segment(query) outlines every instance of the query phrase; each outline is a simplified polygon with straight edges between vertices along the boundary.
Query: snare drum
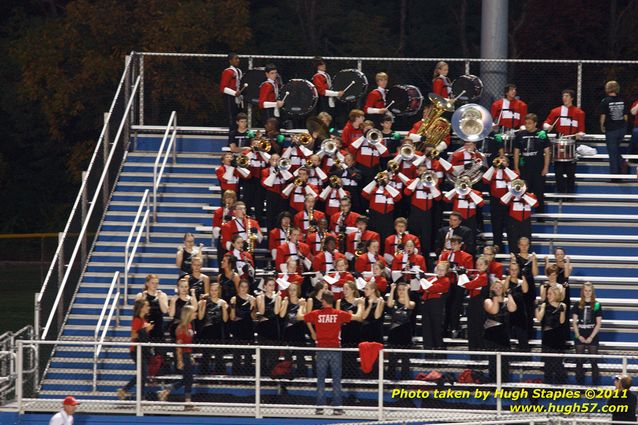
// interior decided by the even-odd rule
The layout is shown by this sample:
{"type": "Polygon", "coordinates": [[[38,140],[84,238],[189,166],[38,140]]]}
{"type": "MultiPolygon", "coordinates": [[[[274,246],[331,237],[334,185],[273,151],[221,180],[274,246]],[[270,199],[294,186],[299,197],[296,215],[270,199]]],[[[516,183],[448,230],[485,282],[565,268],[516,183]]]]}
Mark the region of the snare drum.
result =
{"type": "Polygon", "coordinates": [[[364,73],[356,69],[345,69],[338,72],[332,80],[332,90],[337,91],[344,91],[344,96],[336,98],[342,102],[353,102],[357,100],[366,93],[368,86],[368,80],[364,73]]]}
{"type": "Polygon", "coordinates": [[[395,116],[412,116],[416,114],[420,111],[423,101],[423,97],[418,87],[411,85],[396,85],[390,88],[386,97],[386,102],[389,106],[391,102],[392,104],[389,109],[395,116]]]}
{"type": "MultiPolygon", "coordinates": [[[[246,71],[241,80],[241,88],[244,84],[248,84],[242,93],[246,101],[255,106],[259,106],[259,93],[261,84],[267,80],[264,68],[254,68],[246,71]]],[[[280,75],[278,73],[276,82],[280,88],[282,84],[280,75]]]]}
{"type": "Polygon", "coordinates": [[[483,84],[479,77],[469,74],[467,75],[463,75],[457,78],[452,85],[452,94],[461,103],[475,102],[481,97],[483,90],[483,84]]]}
{"type": "Polygon", "coordinates": [[[285,102],[281,109],[289,114],[298,116],[308,114],[313,111],[317,103],[318,95],[316,88],[310,81],[302,79],[292,79],[285,84],[279,91],[278,100],[283,100],[285,96],[285,102]]]}
{"type": "Polygon", "coordinates": [[[552,155],[555,162],[572,162],[576,160],[576,144],[574,138],[559,138],[552,140],[552,155]]]}

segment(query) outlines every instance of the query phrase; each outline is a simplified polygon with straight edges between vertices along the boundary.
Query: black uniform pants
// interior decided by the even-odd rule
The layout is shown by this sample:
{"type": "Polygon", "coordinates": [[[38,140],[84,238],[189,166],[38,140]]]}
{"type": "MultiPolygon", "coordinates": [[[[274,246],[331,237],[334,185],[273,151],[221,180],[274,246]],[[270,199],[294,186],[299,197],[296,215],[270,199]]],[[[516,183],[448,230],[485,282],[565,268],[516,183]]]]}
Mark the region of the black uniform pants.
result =
{"type": "Polygon", "coordinates": [[[445,329],[449,331],[460,329],[459,325],[460,317],[462,313],[463,302],[465,291],[463,288],[453,283],[450,287],[446,301],[445,310],[445,329]]]}
{"type": "Polygon", "coordinates": [[[393,220],[392,211],[385,214],[380,213],[374,210],[370,209],[369,214],[370,221],[369,222],[369,227],[370,229],[379,233],[382,243],[389,236],[394,233],[393,224],[393,220]]]}
{"type": "Polygon", "coordinates": [[[269,230],[276,228],[278,224],[277,221],[278,217],[281,212],[285,211],[289,208],[289,204],[288,200],[282,197],[279,193],[271,191],[267,191],[265,197],[266,195],[266,210],[267,226],[269,230]]]}
{"type": "Polygon", "coordinates": [[[493,236],[493,244],[499,247],[499,252],[503,252],[503,233],[507,228],[509,209],[508,205],[503,205],[498,198],[491,196],[490,199],[490,213],[493,236]]]}
{"type": "Polygon", "coordinates": [[[423,302],[421,311],[422,319],[423,349],[440,349],[444,348],[443,335],[443,321],[445,314],[445,308],[446,296],[442,296],[441,298],[435,299],[430,299],[423,302]]]}
{"type": "Polygon", "coordinates": [[[421,253],[426,260],[429,258],[428,253],[435,250],[432,241],[432,236],[435,231],[432,225],[432,209],[424,211],[414,206],[412,206],[410,210],[408,222],[409,233],[419,238],[421,245],[421,253]]]}
{"type": "Polygon", "coordinates": [[[255,218],[259,221],[261,221],[264,214],[264,208],[266,193],[266,189],[260,184],[260,180],[255,178],[251,178],[243,181],[241,192],[241,199],[246,205],[248,210],[247,213],[251,215],[251,208],[254,212],[255,218]]]}
{"type": "Polygon", "coordinates": [[[480,295],[470,298],[468,302],[467,313],[467,332],[468,346],[469,350],[479,350],[483,348],[483,328],[485,321],[485,312],[483,304],[484,298],[480,295]]]}
{"type": "Polygon", "coordinates": [[[229,131],[233,131],[237,128],[236,119],[237,115],[240,111],[240,107],[236,102],[236,97],[224,94],[224,104],[229,130],[229,131]]]}
{"type": "Polygon", "coordinates": [[[556,183],[556,192],[561,193],[573,193],[575,189],[575,184],[576,162],[555,162],[554,167],[556,183]]]}

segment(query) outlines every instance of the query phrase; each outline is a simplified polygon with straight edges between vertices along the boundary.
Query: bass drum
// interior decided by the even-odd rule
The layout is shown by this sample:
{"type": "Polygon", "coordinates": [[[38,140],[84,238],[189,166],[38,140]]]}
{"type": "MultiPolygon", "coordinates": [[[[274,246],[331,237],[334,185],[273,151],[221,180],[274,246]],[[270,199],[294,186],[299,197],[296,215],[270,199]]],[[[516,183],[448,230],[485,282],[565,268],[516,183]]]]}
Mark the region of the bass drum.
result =
{"type": "Polygon", "coordinates": [[[318,94],[315,86],[310,81],[302,79],[292,79],[285,84],[279,91],[278,100],[283,100],[285,96],[285,102],[281,109],[285,112],[291,115],[300,116],[306,115],[312,112],[317,104],[318,94]]]}
{"type": "Polygon", "coordinates": [[[422,107],[423,97],[421,92],[418,87],[411,85],[395,85],[389,89],[386,99],[387,104],[391,105],[389,109],[395,116],[412,116],[418,113],[422,107]]]}
{"type": "Polygon", "coordinates": [[[461,103],[465,103],[476,102],[481,97],[483,90],[483,84],[479,77],[470,74],[466,75],[463,75],[456,79],[452,85],[452,95],[461,103]]]}
{"type": "MultiPolygon", "coordinates": [[[[247,84],[246,88],[242,92],[244,99],[251,104],[258,107],[259,101],[259,93],[261,84],[267,80],[264,68],[255,68],[246,71],[243,76],[240,83],[242,88],[246,84],[247,84]]],[[[276,82],[279,88],[283,85],[281,77],[278,73],[276,82]]]]}
{"type": "Polygon", "coordinates": [[[332,90],[337,91],[344,91],[344,96],[336,98],[342,102],[354,102],[361,98],[366,93],[368,86],[368,80],[364,73],[356,69],[345,69],[338,72],[332,80],[332,90]]]}

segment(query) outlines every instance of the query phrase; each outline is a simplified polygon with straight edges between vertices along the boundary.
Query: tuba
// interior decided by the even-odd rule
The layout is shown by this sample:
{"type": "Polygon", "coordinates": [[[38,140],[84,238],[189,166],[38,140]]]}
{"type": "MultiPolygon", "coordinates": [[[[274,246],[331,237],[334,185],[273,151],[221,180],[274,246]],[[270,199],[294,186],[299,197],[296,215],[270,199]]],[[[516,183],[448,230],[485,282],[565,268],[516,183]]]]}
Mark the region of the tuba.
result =
{"type": "Polygon", "coordinates": [[[380,130],[373,128],[372,128],[365,133],[365,137],[368,143],[372,144],[373,145],[380,144],[383,139],[383,134],[380,130]]]}
{"type": "Polygon", "coordinates": [[[281,170],[289,171],[292,165],[291,161],[287,158],[282,158],[280,161],[279,159],[278,168],[281,172],[281,170]]]}
{"type": "Polygon", "coordinates": [[[321,151],[325,154],[331,157],[331,156],[335,155],[338,149],[337,145],[334,141],[330,139],[325,139],[321,144],[321,151]]]}
{"type": "Polygon", "coordinates": [[[475,142],[483,139],[491,132],[492,126],[492,119],[491,115],[487,109],[480,105],[471,103],[462,106],[453,113],[452,120],[452,126],[454,131],[461,140],[475,142]]]}
{"type": "Polygon", "coordinates": [[[444,98],[434,93],[430,93],[428,97],[432,104],[432,106],[427,115],[423,118],[422,123],[416,133],[420,136],[425,136],[426,140],[418,144],[417,149],[424,152],[425,147],[437,147],[443,139],[449,134],[450,128],[450,124],[448,120],[442,117],[444,112],[451,112],[455,109],[453,100],[444,98]]]}
{"type": "Polygon", "coordinates": [[[425,187],[431,188],[436,186],[438,183],[438,176],[434,172],[427,170],[429,171],[424,172],[419,178],[425,187]]]}
{"type": "Polygon", "coordinates": [[[415,147],[410,144],[406,144],[401,147],[399,152],[400,152],[401,159],[405,161],[409,161],[413,159],[415,154],[415,147]]]}
{"type": "Polygon", "coordinates": [[[471,192],[472,188],[472,183],[469,177],[467,176],[463,176],[459,178],[458,178],[456,182],[455,183],[455,189],[458,194],[464,196],[468,195],[471,192]]]}

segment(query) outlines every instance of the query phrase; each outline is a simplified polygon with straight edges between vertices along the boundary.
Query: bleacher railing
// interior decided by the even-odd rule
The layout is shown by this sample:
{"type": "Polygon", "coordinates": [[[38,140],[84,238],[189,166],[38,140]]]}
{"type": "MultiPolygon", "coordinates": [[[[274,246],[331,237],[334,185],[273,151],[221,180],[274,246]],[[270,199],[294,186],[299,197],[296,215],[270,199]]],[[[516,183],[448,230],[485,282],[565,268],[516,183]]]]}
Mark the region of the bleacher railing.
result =
{"type": "Polygon", "coordinates": [[[153,168],[153,220],[157,222],[157,192],[163,176],[169,155],[170,154],[172,158],[172,163],[175,164],[176,160],[176,140],[177,130],[176,111],[172,111],[171,115],[168,122],[153,168]],[[169,137],[169,131],[170,133],[170,140],[169,137]]]}
{"type": "Polygon", "coordinates": [[[94,339],[97,344],[95,348],[93,360],[93,390],[95,393],[97,386],[97,373],[99,357],[101,352],[102,346],[108,333],[111,321],[115,312],[116,316],[116,325],[119,326],[120,318],[120,304],[119,302],[121,293],[120,288],[120,272],[115,272],[102,308],[96,327],[94,334],[94,339]],[[103,323],[105,315],[107,315],[106,321],[103,323]],[[116,290],[115,294],[112,293],[116,290]]]}
{"type": "MultiPolygon", "coordinates": [[[[21,339],[26,340],[31,340],[34,336],[33,328],[30,324],[15,332],[6,332],[0,336],[0,406],[4,405],[6,401],[15,390],[17,374],[16,368],[17,360],[17,341],[21,339]]],[[[27,372],[31,374],[37,373],[37,358],[32,350],[32,354],[28,360],[29,368],[27,372]]]]}
{"type": "MultiPolygon", "coordinates": [[[[599,355],[563,353],[382,349],[371,375],[360,378],[342,378],[342,385],[348,385],[350,394],[355,390],[367,394],[360,404],[345,403],[343,407],[351,419],[386,420],[415,420],[422,418],[437,420],[463,419],[477,421],[504,419],[516,414],[516,419],[541,419],[564,411],[515,411],[510,408],[517,400],[503,390],[550,391],[549,395],[534,396],[528,395],[523,398],[549,406],[552,401],[571,405],[593,402],[601,407],[610,396],[611,375],[633,373],[638,369],[638,355],[599,355]],[[550,384],[533,382],[513,372],[517,368],[533,367],[538,371],[548,367],[550,358],[559,361],[561,367],[580,359],[584,361],[598,360],[599,365],[605,364],[605,379],[600,386],[578,385],[563,383],[550,384]],[[398,380],[387,372],[393,357],[407,356],[412,369],[418,368],[417,362],[438,361],[441,372],[460,372],[467,369],[482,370],[492,363],[496,379],[483,383],[460,381],[451,385],[413,378],[398,380]],[[476,398],[476,402],[454,407],[444,403],[437,405],[437,397],[429,393],[435,390],[447,392],[466,391],[465,399],[476,398]],[[570,394],[551,400],[553,395],[562,391],[570,394]],[[507,365],[512,373],[503,378],[501,374],[507,365]],[[485,398],[472,395],[479,390],[485,398]],[[467,359],[478,355],[478,360],[467,359]]],[[[211,350],[226,356],[225,365],[234,354],[248,354],[251,366],[249,372],[218,375],[194,371],[196,379],[203,379],[193,389],[193,396],[212,385],[213,401],[200,398],[195,405],[202,413],[221,416],[229,414],[259,418],[306,416],[319,407],[315,403],[316,379],[307,375],[292,378],[274,377],[269,365],[274,360],[302,355],[305,362],[318,351],[341,351],[344,368],[347,355],[354,356],[351,367],[359,368],[356,348],[334,349],[294,346],[206,344],[191,345],[84,341],[17,341],[19,354],[25,345],[53,345],[71,347],[77,352],[99,345],[108,346],[111,352],[126,351],[133,345],[136,360],[135,372],[119,377],[119,385],[130,378],[134,378],[135,390],[127,400],[116,400],[113,378],[114,362],[130,365],[130,358],[111,357],[103,383],[98,380],[95,393],[76,393],[82,400],[83,412],[100,411],[117,406],[119,413],[150,414],[181,414],[185,405],[180,401],[159,402],[144,399],[153,389],[164,388],[181,378],[181,372],[169,372],[155,375],[142,395],[143,368],[148,365],[150,347],[157,352],[174,352],[175,347],[193,348],[193,357],[211,350]],[[274,396],[282,386],[295,393],[286,398],[274,396]],[[219,398],[220,392],[230,394],[228,399],[219,398]]],[[[29,383],[18,355],[15,409],[35,411],[50,410],[59,404],[59,399],[42,393],[35,397],[26,397],[22,388],[29,383]]],[[[600,418],[602,424],[610,412],[572,411],[570,419],[578,419],[578,414],[586,413],[586,418],[600,418]]],[[[73,386],[78,378],[69,377],[63,381],[54,377],[48,385],[58,387],[65,383],[73,386]]],[[[83,374],[82,366],[76,366],[79,370],[71,373],[83,374]]],[[[332,394],[329,384],[325,395],[332,394]]]]}
{"type": "Polygon", "coordinates": [[[143,194],[134,220],[125,245],[124,254],[124,264],[123,268],[124,280],[124,293],[123,300],[124,304],[128,304],[129,284],[129,275],[142,237],[144,234],[146,243],[150,242],[150,227],[151,211],[150,204],[149,189],[146,189],[143,194]]]}

